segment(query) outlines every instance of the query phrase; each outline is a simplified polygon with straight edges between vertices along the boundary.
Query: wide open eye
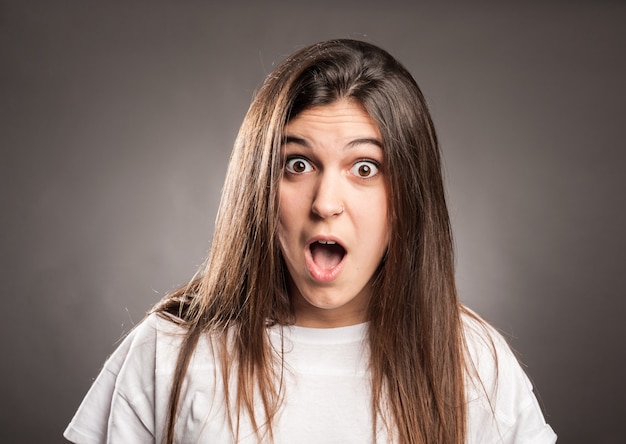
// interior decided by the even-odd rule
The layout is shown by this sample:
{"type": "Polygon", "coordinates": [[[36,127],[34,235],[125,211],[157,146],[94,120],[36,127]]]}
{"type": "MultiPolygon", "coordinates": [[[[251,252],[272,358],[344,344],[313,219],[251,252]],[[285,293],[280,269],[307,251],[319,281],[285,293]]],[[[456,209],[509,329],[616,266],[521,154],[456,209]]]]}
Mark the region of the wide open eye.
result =
{"type": "Polygon", "coordinates": [[[290,173],[295,174],[300,174],[307,173],[313,171],[313,167],[309,161],[301,157],[293,157],[287,159],[285,166],[286,170],[290,173]]]}
{"type": "Polygon", "coordinates": [[[350,170],[352,174],[360,178],[370,178],[378,174],[379,168],[376,162],[370,161],[359,161],[354,164],[350,170]]]}

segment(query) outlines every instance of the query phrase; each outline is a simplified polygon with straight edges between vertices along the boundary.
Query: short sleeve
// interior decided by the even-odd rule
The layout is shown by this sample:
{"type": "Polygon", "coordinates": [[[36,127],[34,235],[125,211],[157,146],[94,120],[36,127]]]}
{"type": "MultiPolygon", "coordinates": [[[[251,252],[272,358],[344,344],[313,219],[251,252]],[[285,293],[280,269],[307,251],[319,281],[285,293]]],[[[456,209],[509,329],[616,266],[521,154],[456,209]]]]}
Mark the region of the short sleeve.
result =
{"type": "Polygon", "coordinates": [[[106,362],[103,368],[91,387],[64,433],[64,437],[73,443],[98,443],[121,442],[145,443],[154,442],[154,390],[156,323],[156,315],[151,315],[131,331],[106,362]]]}
{"type": "Polygon", "coordinates": [[[475,444],[553,444],[556,440],[556,436],[551,427],[546,423],[531,383],[512,351],[502,336],[486,323],[468,316],[465,320],[465,334],[470,358],[467,382],[466,380],[468,409],[467,413],[468,443],[475,444]]]}

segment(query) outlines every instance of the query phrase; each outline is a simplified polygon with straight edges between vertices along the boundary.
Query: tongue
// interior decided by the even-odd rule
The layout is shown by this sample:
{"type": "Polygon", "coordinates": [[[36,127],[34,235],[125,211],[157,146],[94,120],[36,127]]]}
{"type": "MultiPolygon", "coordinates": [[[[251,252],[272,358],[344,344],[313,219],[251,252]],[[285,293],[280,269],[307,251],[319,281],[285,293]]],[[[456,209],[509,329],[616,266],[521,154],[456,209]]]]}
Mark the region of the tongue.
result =
{"type": "Polygon", "coordinates": [[[345,251],[339,244],[322,244],[315,242],[310,247],[314,263],[321,269],[329,270],[337,266],[343,258],[345,251]]]}

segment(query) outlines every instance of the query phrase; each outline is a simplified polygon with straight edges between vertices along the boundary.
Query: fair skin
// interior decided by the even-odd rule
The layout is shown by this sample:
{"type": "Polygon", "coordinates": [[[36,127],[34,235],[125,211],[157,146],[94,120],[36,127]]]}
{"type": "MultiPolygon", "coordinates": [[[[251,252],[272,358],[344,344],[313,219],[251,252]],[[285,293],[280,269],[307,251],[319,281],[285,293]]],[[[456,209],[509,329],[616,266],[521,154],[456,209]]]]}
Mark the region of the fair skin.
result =
{"type": "Polygon", "coordinates": [[[384,174],[384,159],[381,135],[376,124],[358,103],[344,98],[331,104],[306,109],[288,123],[285,129],[283,148],[284,173],[279,190],[279,241],[288,272],[288,288],[295,311],[297,325],[320,328],[345,326],[365,322],[368,303],[372,295],[372,279],[385,253],[389,238],[387,190],[384,174]]]}

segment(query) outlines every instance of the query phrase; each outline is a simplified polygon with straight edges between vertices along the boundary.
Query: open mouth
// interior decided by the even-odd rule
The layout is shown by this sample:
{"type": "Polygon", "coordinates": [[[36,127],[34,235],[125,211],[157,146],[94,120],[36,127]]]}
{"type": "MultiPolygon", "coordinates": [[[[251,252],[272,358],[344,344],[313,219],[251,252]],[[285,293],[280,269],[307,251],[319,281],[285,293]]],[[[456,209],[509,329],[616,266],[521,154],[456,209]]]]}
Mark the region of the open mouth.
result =
{"type": "Polygon", "coordinates": [[[333,241],[327,240],[321,240],[311,243],[309,247],[312,259],[317,267],[322,270],[332,270],[340,264],[346,254],[346,250],[339,244],[333,241]]]}

